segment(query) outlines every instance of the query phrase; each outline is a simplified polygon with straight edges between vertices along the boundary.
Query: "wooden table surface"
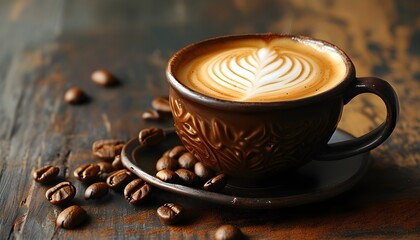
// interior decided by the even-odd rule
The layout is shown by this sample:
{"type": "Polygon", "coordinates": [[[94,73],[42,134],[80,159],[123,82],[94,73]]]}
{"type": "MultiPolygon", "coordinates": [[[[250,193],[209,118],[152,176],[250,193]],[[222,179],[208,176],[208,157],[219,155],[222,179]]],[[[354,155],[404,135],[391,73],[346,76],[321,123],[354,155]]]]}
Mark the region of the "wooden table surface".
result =
{"type": "MultiPolygon", "coordinates": [[[[18,0],[0,2],[0,239],[121,239],[212,239],[215,229],[224,222],[239,226],[249,239],[324,239],[347,238],[370,239],[415,239],[420,237],[420,89],[420,2],[391,0],[319,1],[302,0],[276,1],[215,0],[211,1],[111,1],[18,0]],[[92,142],[102,138],[120,138],[126,140],[136,136],[140,129],[150,126],[171,126],[171,121],[155,123],[142,121],[141,114],[149,108],[154,97],[167,95],[168,87],[164,73],[167,60],[176,50],[190,43],[219,35],[250,32],[276,32],[308,35],[334,43],[347,52],[354,62],[358,76],[378,76],[390,82],[399,95],[401,115],[394,133],[384,144],[371,152],[372,165],[367,174],[359,184],[347,193],[326,201],[293,208],[269,210],[249,210],[233,209],[186,198],[156,190],[149,201],[138,207],[130,206],[120,193],[111,192],[104,200],[90,202],[83,200],[84,185],[72,177],[73,170],[81,164],[95,161],[90,151],[92,142]],[[60,175],[72,181],[78,190],[75,202],[85,208],[90,216],[89,222],[74,231],[55,228],[55,220],[61,209],[48,203],[44,196],[47,187],[34,182],[31,176],[32,170],[47,164],[60,166],[60,175]],[[169,201],[177,201],[187,209],[188,220],[181,225],[169,227],[161,224],[155,214],[157,206],[169,201]],[[90,81],[90,73],[97,68],[106,68],[120,78],[122,85],[111,89],[98,87],[90,81]],[[63,101],[63,94],[70,86],[80,86],[90,95],[92,101],[82,106],[70,106],[63,101]]],[[[367,132],[382,122],[385,117],[385,107],[378,97],[363,94],[346,106],[339,127],[357,136],[367,132]]]]}

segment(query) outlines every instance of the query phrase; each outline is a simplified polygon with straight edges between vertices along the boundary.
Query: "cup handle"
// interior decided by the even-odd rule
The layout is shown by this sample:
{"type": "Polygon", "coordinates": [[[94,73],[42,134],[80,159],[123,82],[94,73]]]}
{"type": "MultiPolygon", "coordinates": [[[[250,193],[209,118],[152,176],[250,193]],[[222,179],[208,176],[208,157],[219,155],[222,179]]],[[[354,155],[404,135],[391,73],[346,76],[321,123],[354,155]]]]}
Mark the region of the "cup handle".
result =
{"type": "Polygon", "coordinates": [[[374,77],[364,77],[362,78],[356,78],[353,82],[347,89],[343,97],[344,104],[346,104],[356,96],[363,93],[372,93],[378,96],[384,101],[387,112],[386,120],[376,128],[370,132],[360,137],[354,139],[327,145],[315,159],[318,160],[328,161],[346,158],[371,150],[378,146],[386,140],[394,130],[399,113],[399,107],[397,95],[389,83],[381,79],[374,77]]]}

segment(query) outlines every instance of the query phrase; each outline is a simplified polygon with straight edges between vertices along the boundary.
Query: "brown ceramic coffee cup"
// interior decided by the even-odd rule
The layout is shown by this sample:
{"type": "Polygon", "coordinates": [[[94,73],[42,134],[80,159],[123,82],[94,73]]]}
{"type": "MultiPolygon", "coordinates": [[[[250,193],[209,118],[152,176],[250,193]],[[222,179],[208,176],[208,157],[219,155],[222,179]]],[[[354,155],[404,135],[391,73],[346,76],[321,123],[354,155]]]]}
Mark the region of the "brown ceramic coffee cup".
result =
{"type": "MultiPolygon", "coordinates": [[[[324,41],[302,36],[269,34],[260,34],[225,36],[208,40],[187,46],[179,51],[170,59],[166,72],[170,87],[170,104],[177,133],[185,146],[199,161],[215,170],[245,181],[251,179],[262,180],[298,168],[312,159],[323,160],[337,160],[366,152],[378,146],[388,138],[395,127],[399,111],[397,95],[391,86],[385,81],[375,77],[357,78],[353,63],[345,53],[337,47],[324,41]],[[191,68],[188,64],[194,61],[211,61],[199,59],[204,55],[209,54],[213,56],[213,52],[229,50],[239,46],[248,49],[246,44],[250,44],[252,49],[256,47],[259,52],[249,55],[257,58],[270,60],[265,52],[258,50],[259,44],[267,44],[276,39],[300,45],[296,47],[297,55],[305,59],[306,50],[301,50],[306,45],[313,47],[320,53],[317,66],[333,55],[339,58],[339,64],[332,62],[331,67],[341,73],[336,75],[333,83],[322,83],[312,92],[288,98],[289,92],[279,91],[279,98],[275,100],[276,94],[272,94],[270,98],[261,100],[257,98],[244,101],[235,85],[231,85],[224,91],[224,82],[218,87],[211,86],[207,89],[206,70],[195,86],[189,83],[188,75],[181,76],[185,68],[191,68]],[[368,133],[355,139],[332,144],[327,144],[338,124],[344,105],[356,96],[363,93],[372,93],[378,96],[384,101],[387,111],[387,118],[380,126],[368,133]],[[330,84],[329,88],[322,90],[322,84],[330,84]],[[285,94],[283,100],[280,94],[285,94]]],[[[226,66],[241,64],[241,57],[231,62],[227,62],[226,66]]],[[[223,64],[214,68],[217,75],[226,68],[223,64]]],[[[329,67],[320,66],[317,71],[321,73],[329,67]]],[[[311,58],[312,50],[308,50],[307,55],[311,58]]],[[[248,73],[237,68],[237,72],[248,73]]],[[[193,67],[192,72],[201,70],[193,67]]],[[[226,76],[236,77],[228,72],[226,76]]],[[[301,88],[311,88],[308,84],[301,88]]],[[[253,59],[248,61],[252,66],[253,59]]],[[[220,58],[218,62],[226,61],[220,58]]],[[[301,65],[305,66],[303,60],[301,65]]]]}

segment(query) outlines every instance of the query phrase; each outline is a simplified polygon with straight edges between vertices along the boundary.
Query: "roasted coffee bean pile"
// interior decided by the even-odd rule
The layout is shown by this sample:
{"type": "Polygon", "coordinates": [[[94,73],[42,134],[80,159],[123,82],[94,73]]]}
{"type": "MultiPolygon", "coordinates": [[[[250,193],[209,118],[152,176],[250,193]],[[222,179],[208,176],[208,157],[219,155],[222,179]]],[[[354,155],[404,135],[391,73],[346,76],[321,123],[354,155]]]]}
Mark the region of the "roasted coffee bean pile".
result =
{"type": "MultiPolygon", "coordinates": [[[[147,200],[152,192],[152,187],[123,166],[120,154],[125,142],[118,139],[105,139],[96,141],[92,145],[92,154],[100,161],[92,163],[87,163],[75,168],[72,176],[83,183],[86,187],[83,198],[87,201],[103,198],[108,194],[110,188],[118,193],[123,192],[125,198],[131,205],[138,205],[147,200]]],[[[217,174],[196,159],[193,154],[187,151],[184,146],[175,146],[164,153],[156,162],[156,177],[165,182],[185,185],[215,192],[220,191],[225,187],[227,182],[225,174],[217,174]]],[[[76,188],[71,181],[64,181],[59,176],[60,169],[55,166],[47,165],[34,170],[33,177],[36,182],[47,185],[56,183],[56,185],[48,189],[45,194],[48,201],[52,204],[63,208],[56,220],[57,227],[71,229],[81,226],[90,217],[84,208],[74,204],[74,199],[76,195],[76,188]]],[[[166,225],[178,224],[182,221],[185,209],[180,205],[175,203],[166,203],[157,209],[156,214],[160,221],[166,225]]],[[[152,103],[153,109],[147,109],[141,117],[146,120],[161,120],[169,118],[171,114],[170,106],[168,100],[164,98],[155,98],[152,103]]],[[[138,138],[140,146],[148,147],[162,143],[166,137],[164,131],[159,128],[147,128],[139,131],[138,138]]],[[[100,69],[92,73],[91,78],[94,83],[104,87],[119,85],[118,79],[108,71],[100,69]]],[[[242,239],[244,235],[237,227],[230,225],[223,225],[215,231],[215,239],[242,239]]],[[[64,99],[68,104],[80,104],[86,102],[89,98],[81,88],[73,87],[66,92],[64,99]]]]}
{"type": "Polygon", "coordinates": [[[208,191],[212,191],[216,192],[222,190],[225,186],[227,182],[227,179],[224,173],[218,175],[212,170],[196,159],[191,153],[186,150],[184,146],[176,146],[164,153],[156,162],[156,177],[165,182],[179,184],[192,187],[200,187],[208,191]]]}
{"type": "MultiPolygon", "coordinates": [[[[74,178],[80,181],[87,187],[84,194],[85,200],[89,200],[98,199],[106,196],[111,188],[116,191],[124,190],[125,197],[130,204],[136,205],[144,201],[152,190],[150,186],[137,177],[122,165],[120,153],[125,143],[124,141],[115,139],[106,139],[95,141],[92,146],[92,154],[102,161],[84,164],[74,169],[73,174],[74,178]]],[[[62,181],[47,190],[45,194],[46,198],[51,204],[63,207],[71,204],[76,194],[76,188],[71,181],[62,181]]],[[[73,205],[63,210],[59,215],[56,222],[59,227],[70,229],[81,225],[88,217],[87,212],[79,206],[73,205]]],[[[33,176],[34,180],[43,184],[52,184],[61,180],[58,178],[59,168],[55,166],[47,165],[33,171],[33,176]]]]}
{"type": "MultiPolygon", "coordinates": [[[[216,192],[221,191],[227,183],[227,177],[224,173],[217,174],[212,170],[196,159],[193,154],[187,151],[184,146],[176,146],[163,153],[156,163],[156,177],[162,181],[169,183],[180,184],[191,187],[203,188],[204,190],[216,192]]],[[[177,224],[182,220],[184,213],[184,208],[178,204],[172,203],[167,203],[157,209],[157,214],[160,220],[163,224],[172,225],[177,224]]],[[[244,239],[245,237],[241,230],[235,226],[229,224],[227,225],[222,225],[215,231],[214,238],[218,240],[235,240],[244,239]]]]}

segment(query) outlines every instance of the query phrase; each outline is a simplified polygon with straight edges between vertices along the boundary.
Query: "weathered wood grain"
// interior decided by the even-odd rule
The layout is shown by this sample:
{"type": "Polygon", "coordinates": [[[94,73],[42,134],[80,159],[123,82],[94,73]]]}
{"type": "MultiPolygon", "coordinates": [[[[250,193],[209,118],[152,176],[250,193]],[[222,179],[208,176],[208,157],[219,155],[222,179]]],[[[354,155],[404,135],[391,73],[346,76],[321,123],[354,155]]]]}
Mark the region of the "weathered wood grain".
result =
{"type": "MultiPolygon", "coordinates": [[[[379,0],[367,1],[312,1],[308,0],[270,1],[141,1],[76,1],[20,0],[0,2],[0,207],[0,239],[139,239],[212,239],[213,232],[222,222],[238,225],[250,239],[325,239],[346,238],[373,239],[418,238],[420,234],[420,113],[420,4],[416,1],[379,0]],[[167,95],[168,88],[164,74],[166,62],[173,52],[188,43],[223,34],[267,31],[308,35],[332,42],[347,52],[354,62],[359,76],[377,76],[389,81],[400,97],[401,116],[395,132],[384,144],[372,151],[373,165],[368,174],[357,187],[342,196],[320,203],[288,209],[254,211],[231,209],[178,196],[157,190],[143,207],[131,207],[120,194],[113,192],[104,199],[92,202],[83,200],[84,186],[71,176],[74,169],[83,163],[96,161],[90,151],[92,141],[102,138],[130,139],[142,128],[151,125],[170,126],[171,122],[152,123],[141,120],[141,113],[149,108],[153,97],[167,95]],[[73,182],[78,190],[75,202],[85,208],[91,217],[87,225],[72,231],[56,229],[55,219],[62,208],[50,205],[43,195],[48,187],[34,182],[30,175],[33,170],[45,164],[54,164],[60,167],[60,176],[73,182]],[[170,201],[179,202],[187,208],[187,220],[183,225],[170,227],[161,225],[154,212],[159,205],[170,201]],[[105,68],[117,75],[122,82],[121,86],[109,89],[98,87],[89,80],[90,73],[97,68],[105,68]],[[89,94],[91,101],[87,104],[79,106],[66,105],[62,98],[65,90],[72,86],[79,86],[89,94]]],[[[340,127],[356,135],[366,133],[385,119],[385,107],[376,96],[364,95],[355,99],[345,107],[340,127]]]]}

